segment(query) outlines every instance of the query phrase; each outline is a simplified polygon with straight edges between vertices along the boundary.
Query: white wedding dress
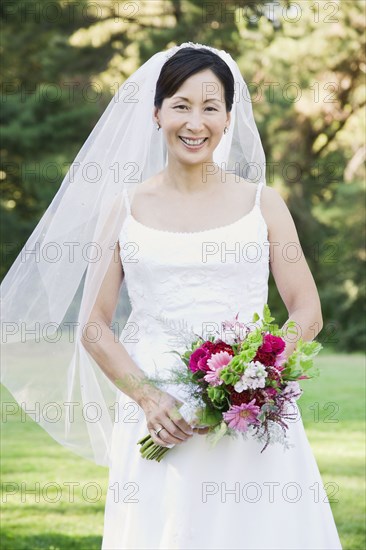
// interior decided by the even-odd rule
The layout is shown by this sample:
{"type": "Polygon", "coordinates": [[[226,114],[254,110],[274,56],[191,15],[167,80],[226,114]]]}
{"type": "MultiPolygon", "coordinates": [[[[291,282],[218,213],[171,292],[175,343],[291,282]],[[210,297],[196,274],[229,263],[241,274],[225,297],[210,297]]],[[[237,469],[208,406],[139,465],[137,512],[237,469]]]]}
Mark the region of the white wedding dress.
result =
{"type": "MultiPolygon", "coordinates": [[[[127,396],[119,391],[119,414],[114,426],[109,479],[105,511],[102,549],[171,550],[225,549],[334,550],[342,548],[317,464],[308,441],[296,403],[296,420],[289,423],[288,439],[294,446],[287,450],[277,443],[270,446],[261,454],[262,445],[252,439],[225,437],[211,450],[204,435],[195,434],[192,438],[170,450],[160,463],[140,457],[138,440],[148,433],[144,412],[127,396]]],[[[261,315],[268,296],[269,252],[267,227],[260,208],[260,183],[253,208],[247,215],[228,225],[198,232],[172,232],[155,229],[138,222],[129,211],[120,235],[121,254],[132,311],[120,339],[135,362],[149,374],[165,374],[177,360],[176,355],[164,352],[181,347],[173,331],[186,325],[204,336],[214,329],[220,330],[221,321],[233,319],[239,311],[239,322],[251,322],[254,311],[261,315]]]]}

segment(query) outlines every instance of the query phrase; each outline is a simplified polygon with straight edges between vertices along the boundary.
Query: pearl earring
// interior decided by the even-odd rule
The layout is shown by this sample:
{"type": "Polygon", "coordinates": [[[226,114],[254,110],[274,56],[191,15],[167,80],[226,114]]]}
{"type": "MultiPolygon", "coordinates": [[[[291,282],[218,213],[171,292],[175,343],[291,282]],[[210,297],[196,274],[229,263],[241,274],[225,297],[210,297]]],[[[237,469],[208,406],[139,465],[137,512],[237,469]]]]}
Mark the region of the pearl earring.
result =
{"type": "Polygon", "coordinates": [[[157,130],[161,130],[159,129],[161,128],[158,122],[156,125],[157,130]]]}
{"type": "Polygon", "coordinates": [[[225,127],[224,129],[224,133],[225,135],[228,131],[228,127],[225,127]]]}

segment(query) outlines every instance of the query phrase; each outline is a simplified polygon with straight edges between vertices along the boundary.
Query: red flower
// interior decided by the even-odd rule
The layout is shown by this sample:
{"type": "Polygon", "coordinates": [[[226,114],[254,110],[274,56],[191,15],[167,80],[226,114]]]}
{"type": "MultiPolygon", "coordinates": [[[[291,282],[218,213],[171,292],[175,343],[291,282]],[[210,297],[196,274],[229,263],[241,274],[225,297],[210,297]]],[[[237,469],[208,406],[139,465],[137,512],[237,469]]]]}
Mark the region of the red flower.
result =
{"type": "Polygon", "coordinates": [[[253,399],[255,399],[257,405],[260,407],[271,399],[273,399],[278,393],[276,389],[272,387],[260,388],[253,390],[245,390],[239,393],[235,391],[234,386],[227,386],[230,393],[229,398],[231,405],[240,405],[243,403],[249,403],[253,399]]]}
{"type": "Polygon", "coordinates": [[[263,405],[269,401],[270,400],[275,398],[275,397],[278,393],[275,388],[271,387],[267,387],[262,389],[258,389],[253,392],[253,397],[255,397],[257,405],[261,407],[263,405]]]}
{"type": "Polygon", "coordinates": [[[268,387],[263,390],[267,395],[269,399],[273,399],[278,393],[278,392],[275,388],[271,387],[268,387]]]}
{"type": "Polygon", "coordinates": [[[268,333],[264,335],[263,343],[258,349],[253,361],[257,361],[261,362],[264,366],[270,366],[274,365],[276,360],[276,356],[280,354],[284,350],[285,346],[285,341],[280,337],[268,333]]]}
{"type": "Polygon", "coordinates": [[[189,368],[192,372],[196,372],[200,370],[207,372],[211,371],[210,370],[206,362],[211,358],[212,355],[221,351],[227,351],[229,354],[234,355],[234,351],[230,345],[221,340],[217,340],[216,342],[206,341],[190,355],[189,368]]]}
{"type": "Polygon", "coordinates": [[[252,398],[250,393],[247,389],[242,392],[236,392],[233,386],[229,385],[227,387],[230,393],[229,397],[231,405],[240,405],[243,403],[248,403],[250,402],[252,398]]]}

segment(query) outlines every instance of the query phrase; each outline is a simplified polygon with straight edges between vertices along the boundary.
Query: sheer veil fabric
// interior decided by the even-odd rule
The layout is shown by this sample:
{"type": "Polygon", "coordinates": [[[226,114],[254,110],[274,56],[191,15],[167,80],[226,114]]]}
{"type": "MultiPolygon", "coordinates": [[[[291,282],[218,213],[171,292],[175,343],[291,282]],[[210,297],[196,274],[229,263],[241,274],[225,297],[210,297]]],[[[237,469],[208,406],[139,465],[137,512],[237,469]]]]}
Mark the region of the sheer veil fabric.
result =
{"type": "MultiPolygon", "coordinates": [[[[253,114],[249,91],[237,64],[226,51],[188,42],[155,54],[121,85],[75,158],[53,200],[20,252],[1,284],[2,344],[2,360],[1,381],[24,410],[58,442],[78,455],[104,466],[109,466],[114,413],[119,392],[84,348],[80,340],[82,331],[88,320],[102,281],[111,261],[120,261],[114,250],[128,211],[124,196],[127,189],[131,202],[138,184],[164,169],[167,163],[167,152],[162,133],[157,131],[152,116],[156,81],[166,60],[181,47],[208,48],[222,58],[232,70],[235,83],[235,93],[229,130],[222,138],[214,153],[214,164],[206,167],[209,173],[220,168],[250,181],[265,183],[265,156],[253,114]]],[[[123,307],[124,281],[117,306],[117,312],[123,307]]],[[[10,403],[6,408],[7,415],[14,412],[10,403]]],[[[116,327],[118,334],[123,330],[123,324],[116,327]]]]}

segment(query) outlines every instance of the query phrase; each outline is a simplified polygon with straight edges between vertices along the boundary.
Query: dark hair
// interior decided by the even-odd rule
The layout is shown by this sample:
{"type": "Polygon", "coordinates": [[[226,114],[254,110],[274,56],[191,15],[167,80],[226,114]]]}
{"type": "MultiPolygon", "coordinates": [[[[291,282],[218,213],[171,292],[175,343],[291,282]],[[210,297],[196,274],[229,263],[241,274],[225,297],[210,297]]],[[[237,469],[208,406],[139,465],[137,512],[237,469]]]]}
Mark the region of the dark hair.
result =
{"type": "Polygon", "coordinates": [[[231,111],[234,97],[234,79],[231,71],[228,65],[216,54],[205,48],[197,48],[185,47],[180,49],[164,63],[157,81],[154,100],[154,106],[160,109],[165,98],[172,97],[186,79],[195,74],[206,69],[210,69],[222,83],[224,88],[226,109],[227,112],[231,111]]]}

